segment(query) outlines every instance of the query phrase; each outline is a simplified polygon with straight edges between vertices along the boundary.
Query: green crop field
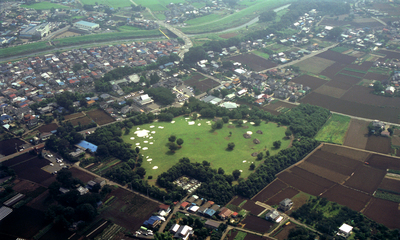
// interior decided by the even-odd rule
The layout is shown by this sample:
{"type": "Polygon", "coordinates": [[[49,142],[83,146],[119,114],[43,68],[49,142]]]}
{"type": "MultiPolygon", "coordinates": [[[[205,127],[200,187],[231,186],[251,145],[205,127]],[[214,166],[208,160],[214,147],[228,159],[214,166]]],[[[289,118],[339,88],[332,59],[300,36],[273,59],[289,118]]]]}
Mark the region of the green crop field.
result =
{"type": "Polygon", "coordinates": [[[270,58],[269,57],[269,55],[268,54],[261,51],[256,50],[252,52],[252,53],[266,59],[270,58]]]}
{"type": "Polygon", "coordinates": [[[21,5],[21,7],[26,8],[30,8],[38,10],[45,10],[53,8],[58,9],[69,9],[69,7],[67,6],[62,5],[48,2],[39,2],[41,3],[37,3],[29,5],[21,5]]]}
{"type": "Polygon", "coordinates": [[[12,47],[4,48],[0,49],[0,57],[6,57],[21,54],[36,51],[44,50],[48,49],[52,49],[53,47],[49,45],[45,42],[35,42],[37,43],[33,43],[12,47]]]}
{"type": "Polygon", "coordinates": [[[101,4],[107,5],[114,8],[123,7],[131,6],[133,3],[129,0],[81,0],[82,4],[91,5],[95,5],[96,3],[101,4]]]}
{"type": "Polygon", "coordinates": [[[242,170],[241,177],[247,177],[252,171],[248,170],[252,162],[257,166],[263,161],[256,161],[256,158],[251,156],[252,153],[259,152],[269,150],[271,154],[277,153],[280,149],[273,149],[273,142],[280,139],[282,143],[281,149],[287,148],[290,142],[289,140],[284,140],[285,132],[285,127],[279,127],[274,123],[268,123],[262,122],[260,126],[256,126],[246,123],[241,128],[234,124],[224,124],[223,129],[218,129],[214,132],[210,132],[212,120],[202,119],[196,120],[192,126],[188,124],[193,120],[182,117],[174,118],[174,122],[169,123],[163,122],[157,122],[133,127],[128,135],[122,137],[125,142],[131,143],[133,148],[139,145],[141,149],[140,153],[144,155],[144,159],[142,165],[146,170],[147,175],[151,175],[155,178],[162,173],[166,171],[183,157],[187,157],[193,162],[209,161],[212,167],[216,169],[222,167],[226,173],[232,173],[234,169],[242,170]],[[170,135],[174,135],[178,138],[182,138],[184,141],[181,148],[174,153],[170,152],[166,145],[170,135]],[[148,130],[149,137],[138,137],[136,131],[141,130],[148,130]],[[234,142],[236,146],[232,151],[227,151],[227,143],[234,142]],[[242,135],[249,131],[253,132],[250,139],[245,139],[242,135]],[[260,139],[260,144],[252,143],[255,138],[260,139]],[[257,134],[256,130],[261,130],[264,134],[257,134]],[[229,131],[233,134],[229,138],[229,131]]]}
{"type": "Polygon", "coordinates": [[[346,116],[336,114],[332,114],[331,118],[329,119],[316,135],[315,139],[319,141],[328,142],[338,144],[343,144],[345,137],[351,118],[346,116]]]}

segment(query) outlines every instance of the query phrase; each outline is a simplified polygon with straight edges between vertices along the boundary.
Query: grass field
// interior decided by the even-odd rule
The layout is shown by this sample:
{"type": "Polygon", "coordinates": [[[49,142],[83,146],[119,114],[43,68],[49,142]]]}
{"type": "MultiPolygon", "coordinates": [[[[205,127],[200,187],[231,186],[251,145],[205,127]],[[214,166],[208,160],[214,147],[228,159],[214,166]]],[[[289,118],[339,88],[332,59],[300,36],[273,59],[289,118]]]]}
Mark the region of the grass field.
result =
{"type": "Polygon", "coordinates": [[[54,48],[51,46],[46,44],[46,42],[38,42],[34,43],[22,45],[19,45],[14,47],[4,48],[0,49],[0,57],[4,57],[16,55],[30,52],[34,50],[34,51],[38,51],[43,50],[50,49],[54,48]]]}
{"type": "Polygon", "coordinates": [[[136,27],[124,25],[124,26],[117,27],[119,28],[117,29],[123,32],[127,32],[132,31],[142,30],[141,29],[136,27]]]}
{"type": "Polygon", "coordinates": [[[81,0],[82,4],[91,5],[95,5],[96,3],[101,4],[107,5],[113,7],[113,8],[124,7],[131,6],[132,4],[133,3],[128,0],[81,0]]]}
{"type": "Polygon", "coordinates": [[[156,132],[152,134],[149,132],[149,138],[141,138],[136,136],[137,126],[131,129],[131,134],[122,136],[125,142],[133,144],[134,149],[138,143],[142,147],[141,152],[144,156],[142,167],[146,169],[147,175],[152,175],[154,179],[160,174],[166,171],[183,157],[188,157],[193,162],[209,161],[212,167],[216,169],[222,167],[226,173],[231,173],[234,169],[242,170],[241,177],[246,177],[252,172],[248,168],[253,161],[256,166],[262,162],[255,159],[257,158],[251,156],[251,153],[269,150],[271,154],[276,154],[279,150],[273,149],[272,143],[277,140],[281,140],[282,144],[281,149],[288,147],[290,140],[283,140],[286,128],[279,127],[274,123],[268,123],[262,122],[260,126],[254,126],[249,123],[244,124],[245,128],[241,127],[234,127],[236,123],[230,124],[224,124],[223,128],[219,129],[214,132],[210,132],[211,128],[208,119],[204,119],[196,120],[194,125],[187,124],[192,120],[182,117],[174,119],[174,123],[157,122],[149,124],[138,126],[138,128],[156,132]],[[166,146],[169,135],[174,135],[178,138],[182,138],[184,142],[181,149],[178,149],[175,153],[171,153],[166,146]],[[226,151],[227,143],[234,142],[236,146],[233,151],[226,151]],[[245,139],[242,135],[248,131],[253,132],[251,139],[245,139]],[[260,140],[261,144],[254,144],[252,140],[256,138],[260,140]],[[265,134],[257,134],[256,130],[261,130],[265,134]],[[233,133],[229,138],[229,132],[233,133]],[[144,151],[144,147],[149,148],[144,151]],[[157,169],[153,169],[156,165],[157,169]]]}
{"type": "Polygon", "coordinates": [[[256,50],[252,52],[254,54],[266,59],[269,59],[269,55],[266,53],[256,50]]]}
{"type": "Polygon", "coordinates": [[[219,19],[221,16],[217,14],[211,14],[203,16],[197,18],[191,19],[185,22],[188,24],[193,25],[195,25],[200,24],[206,22],[210,22],[219,19]]]}
{"type": "Polygon", "coordinates": [[[39,2],[41,3],[37,3],[29,5],[21,5],[21,7],[26,8],[30,8],[38,10],[45,10],[53,8],[58,9],[69,9],[69,7],[67,6],[62,5],[48,2],[39,2]]]}
{"type": "Polygon", "coordinates": [[[330,118],[320,130],[317,134],[315,138],[316,140],[326,142],[338,144],[343,144],[345,137],[351,118],[346,116],[336,114],[332,114],[331,118],[330,118]]]}
{"type": "Polygon", "coordinates": [[[184,0],[135,0],[135,4],[136,3],[149,8],[151,11],[155,12],[159,11],[163,11],[167,10],[166,6],[171,3],[183,3],[186,1],[184,0]]]}

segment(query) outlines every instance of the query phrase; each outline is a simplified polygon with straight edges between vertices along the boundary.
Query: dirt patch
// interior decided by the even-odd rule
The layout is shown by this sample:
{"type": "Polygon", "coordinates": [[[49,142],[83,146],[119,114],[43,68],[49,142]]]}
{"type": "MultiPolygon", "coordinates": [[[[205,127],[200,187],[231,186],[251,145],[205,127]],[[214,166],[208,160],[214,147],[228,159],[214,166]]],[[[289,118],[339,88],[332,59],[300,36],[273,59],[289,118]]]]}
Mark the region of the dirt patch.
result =
{"type": "Polygon", "coordinates": [[[244,136],[243,137],[246,139],[250,139],[251,137],[252,136],[246,133],[242,135],[244,136]]]}
{"type": "Polygon", "coordinates": [[[287,239],[289,234],[292,229],[296,229],[296,225],[292,223],[288,224],[290,225],[286,225],[286,224],[282,226],[278,229],[277,228],[276,232],[280,232],[278,234],[273,237],[279,240],[283,240],[287,239]]]}
{"type": "Polygon", "coordinates": [[[232,125],[228,125],[228,128],[232,129],[236,127],[232,125]]]}
{"type": "Polygon", "coordinates": [[[391,139],[391,144],[396,146],[400,146],[400,136],[392,136],[391,139]]]}
{"type": "Polygon", "coordinates": [[[256,152],[255,152],[250,155],[253,157],[257,157],[258,153],[256,152]]]}
{"type": "MultiPolygon", "coordinates": [[[[363,163],[370,155],[370,153],[366,152],[360,151],[357,149],[348,148],[339,146],[338,145],[328,144],[324,144],[321,149],[323,151],[339,155],[350,159],[351,160],[355,160],[359,161],[363,163]]],[[[350,160],[346,160],[346,162],[344,163],[346,163],[350,160]]],[[[353,166],[353,164],[350,164],[350,166],[353,166]]],[[[348,164],[343,164],[346,165],[348,164]]]]}
{"type": "Polygon", "coordinates": [[[85,114],[81,112],[77,112],[79,113],[76,113],[64,116],[64,119],[67,120],[81,117],[85,116],[85,114]]]}
{"type": "Polygon", "coordinates": [[[270,227],[274,225],[274,223],[261,218],[257,217],[253,215],[249,215],[241,222],[244,224],[244,228],[255,232],[262,233],[266,233],[270,228],[270,227]]]}
{"type": "Polygon", "coordinates": [[[288,198],[290,199],[291,198],[299,193],[299,191],[290,187],[287,188],[278,193],[272,197],[267,201],[267,204],[272,206],[275,205],[279,205],[280,202],[285,199],[288,198]]]}
{"type": "Polygon", "coordinates": [[[97,110],[93,110],[86,113],[90,118],[94,120],[97,124],[101,126],[102,125],[116,121],[115,120],[115,119],[109,115],[104,111],[100,109],[95,109],[97,110]]]}
{"type": "Polygon", "coordinates": [[[365,76],[364,78],[372,80],[377,80],[383,82],[381,81],[388,80],[390,77],[389,76],[375,73],[368,72],[365,76]]]}
{"type": "Polygon", "coordinates": [[[50,132],[56,130],[57,130],[58,126],[56,123],[53,123],[49,124],[42,126],[38,128],[38,131],[42,133],[45,132],[50,132]]]}
{"type": "Polygon", "coordinates": [[[327,81],[322,79],[305,74],[299,77],[293,79],[292,81],[296,83],[302,84],[311,88],[312,89],[316,89],[324,84],[328,83],[327,81]]]}
{"type": "Polygon", "coordinates": [[[299,165],[297,166],[305,170],[317,175],[321,177],[323,177],[331,181],[338,183],[342,183],[349,177],[345,175],[344,175],[326,168],[319,166],[316,165],[307,161],[305,161],[299,165]]]}
{"type": "Polygon", "coordinates": [[[347,146],[361,149],[365,149],[368,139],[368,130],[367,126],[369,125],[369,122],[361,120],[355,119],[351,119],[351,120],[346,136],[344,143],[345,146],[347,146]]]}
{"type": "Polygon", "coordinates": [[[400,212],[398,208],[399,204],[391,201],[380,199],[373,198],[363,213],[368,217],[377,222],[383,224],[389,228],[394,229],[394,228],[398,228],[400,225],[400,212]]]}
{"type": "Polygon", "coordinates": [[[86,116],[78,118],[76,118],[69,120],[66,121],[69,122],[74,126],[74,127],[79,125],[84,126],[89,124],[93,122],[93,120],[92,120],[86,116]]]}
{"type": "Polygon", "coordinates": [[[249,199],[241,197],[242,196],[237,196],[229,203],[236,206],[238,206],[244,201],[250,200],[249,199]]]}
{"type": "Polygon", "coordinates": [[[255,196],[251,199],[254,201],[257,201],[264,202],[273,196],[278,192],[287,187],[288,187],[288,185],[280,180],[278,179],[276,179],[272,182],[255,196]]]}
{"type": "Polygon", "coordinates": [[[0,155],[6,156],[11,154],[16,153],[16,146],[18,150],[20,146],[26,143],[19,139],[14,138],[16,139],[11,139],[0,141],[0,155]]]}
{"type": "Polygon", "coordinates": [[[386,154],[390,154],[391,148],[391,142],[390,138],[386,137],[374,136],[369,136],[368,139],[366,146],[366,150],[368,150],[372,151],[386,154]]]}
{"type": "Polygon", "coordinates": [[[400,192],[400,179],[394,179],[384,178],[381,183],[379,187],[381,189],[389,190],[392,191],[396,192],[400,192]]]}
{"type": "Polygon", "coordinates": [[[328,86],[341,89],[346,91],[350,89],[353,85],[353,84],[346,83],[339,81],[330,81],[324,85],[328,86]]]}
{"type": "Polygon", "coordinates": [[[315,74],[319,74],[328,67],[334,64],[336,62],[330,60],[318,57],[312,57],[295,64],[295,66],[297,66],[299,67],[301,71],[310,72],[315,74]]]}
{"type": "Polygon", "coordinates": [[[356,211],[361,211],[370,200],[371,198],[370,196],[364,193],[345,187],[341,185],[336,185],[320,196],[326,198],[330,201],[333,201],[337,203],[348,207],[356,211]]]}
{"type": "Polygon", "coordinates": [[[316,55],[318,57],[326,59],[344,64],[350,64],[356,60],[358,58],[350,56],[329,50],[316,55]]]}
{"type": "Polygon", "coordinates": [[[69,31],[68,31],[66,32],[65,32],[56,36],[54,39],[69,37],[76,36],[80,36],[81,34],[69,31]]]}
{"type": "Polygon", "coordinates": [[[248,54],[243,54],[235,56],[229,58],[229,60],[237,62],[239,62],[248,66],[253,70],[256,71],[260,71],[266,69],[272,68],[277,66],[277,64],[269,60],[267,60],[256,55],[251,53],[246,53],[248,54]]]}
{"type": "Polygon", "coordinates": [[[343,96],[346,92],[346,90],[325,85],[323,85],[314,91],[317,93],[318,93],[329,96],[336,98],[339,98],[343,96]]]}
{"type": "Polygon", "coordinates": [[[13,182],[15,185],[13,186],[13,190],[20,193],[25,194],[28,192],[29,192],[33,191],[39,187],[39,185],[33,182],[28,181],[26,180],[18,179],[13,182]]]}
{"type": "Polygon", "coordinates": [[[225,34],[219,35],[219,37],[226,39],[232,38],[238,35],[238,33],[227,33],[225,34]]]}
{"type": "Polygon", "coordinates": [[[277,102],[262,106],[261,109],[263,109],[265,111],[269,112],[274,115],[276,116],[280,114],[280,112],[284,109],[290,109],[295,107],[296,105],[291,104],[289,103],[278,101],[277,102]]]}
{"type": "Polygon", "coordinates": [[[244,209],[251,212],[252,214],[257,215],[261,213],[261,212],[265,210],[265,208],[260,206],[256,204],[255,203],[254,201],[250,200],[249,200],[241,207],[244,209]]]}
{"type": "Polygon", "coordinates": [[[331,78],[336,75],[336,73],[340,72],[346,65],[340,62],[336,62],[336,63],[327,68],[323,71],[320,74],[327,77],[331,78]]]}
{"type": "Polygon", "coordinates": [[[374,168],[364,165],[363,165],[358,168],[350,178],[346,181],[344,185],[348,186],[354,189],[355,189],[371,194],[377,189],[385,175],[386,175],[386,171],[374,168]]]}
{"type": "Polygon", "coordinates": [[[258,134],[262,134],[264,133],[260,130],[257,130],[256,133],[258,134]]]}
{"type": "MultiPolygon", "coordinates": [[[[287,171],[284,171],[277,176],[280,180],[293,187],[299,190],[315,196],[317,196],[326,190],[326,187],[319,185],[318,182],[311,181],[294,174],[287,171]]],[[[320,178],[321,177],[317,177],[315,174],[316,178],[320,178]]]]}
{"type": "Polygon", "coordinates": [[[79,179],[85,183],[86,183],[91,180],[95,179],[96,177],[92,175],[77,168],[73,167],[69,169],[71,172],[73,177],[79,179]]]}

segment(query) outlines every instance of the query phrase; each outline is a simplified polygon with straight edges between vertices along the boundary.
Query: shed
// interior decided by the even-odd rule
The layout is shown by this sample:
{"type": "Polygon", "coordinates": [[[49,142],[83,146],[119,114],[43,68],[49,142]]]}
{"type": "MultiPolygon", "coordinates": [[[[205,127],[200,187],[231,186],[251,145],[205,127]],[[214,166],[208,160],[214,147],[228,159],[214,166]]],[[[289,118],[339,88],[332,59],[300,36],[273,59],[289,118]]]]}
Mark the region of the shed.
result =
{"type": "Polygon", "coordinates": [[[350,236],[352,231],[353,227],[349,225],[344,223],[339,229],[337,233],[337,235],[341,236],[346,238],[350,236]]]}

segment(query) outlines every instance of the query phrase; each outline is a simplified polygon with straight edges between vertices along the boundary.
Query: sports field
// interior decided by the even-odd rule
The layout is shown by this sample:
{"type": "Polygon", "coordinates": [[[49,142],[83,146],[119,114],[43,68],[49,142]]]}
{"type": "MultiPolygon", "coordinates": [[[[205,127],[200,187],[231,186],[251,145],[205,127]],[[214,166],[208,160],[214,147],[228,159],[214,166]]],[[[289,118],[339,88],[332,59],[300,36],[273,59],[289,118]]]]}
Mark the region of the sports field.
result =
{"type": "Polygon", "coordinates": [[[122,137],[125,142],[133,144],[132,149],[139,145],[144,158],[142,166],[146,169],[147,175],[152,175],[154,179],[160,174],[166,171],[183,157],[187,157],[193,162],[198,162],[207,161],[211,163],[211,167],[217,169],[222,166],[226,173],[232,173],[234,169],[242,170],[241,177],[247,177],[250,173],[249,167],[253,162],[257,167],[262,161],[256,161],[256,157],[251,157],[251,153],[264,152],[268,149],[272,155],[276,153],[281,149],[288,147],[290,141],[284,139],[286,129],[283,127],[279,127],[274,123],[268,123],[262,122],[260,126],[254,126],[250,123],[246,123],[241,127],[236,126],[235,123],[229,124],[224,124],[223,129],[218,129],[214,132],[210,132],[213,121],[208,119],[193,120],[183,117],[173,119],[172,123],[158,122],[133,127],[128,135],[122,137]],[[166,145],[170,135],[174,135],[178,138],[182,138],[184,141],[181,148],[174,153],[170,152],[166,145]],[[277,150],[273,149],[273,142],[277,140],[281,140],[282,144],[280,149],[277,150]],[[149,131],[147,137],[138,137],[137,131],[145,130],[149,131]],[[235,148],[231,151],[226,150],[229,142],[235,142],[235,148]],[[245,139],[243,135],[249,131],[252,132],[251,138],[245,139]],[[255,138],[259,140],[260,144],[252,143],[255,138]],[[255,133],[260,129],[264,134],[255,133]],[[229,131],[233,134],[229,137],[229,131]]]}
{"type": "Polygon", "coordinates": [[[332,114],[331,118],[330,118],[320,130],[317,134],[315,138],[316,140],[326,142],[339,144],[343,144],[345,139],[346,134],[351,118],[346,116],[336,114],[332,114]]]}

